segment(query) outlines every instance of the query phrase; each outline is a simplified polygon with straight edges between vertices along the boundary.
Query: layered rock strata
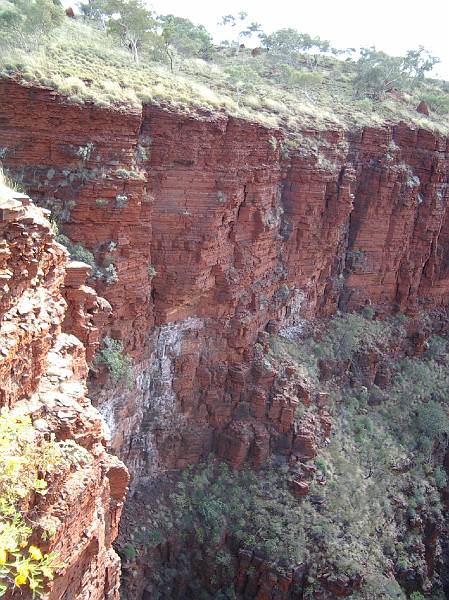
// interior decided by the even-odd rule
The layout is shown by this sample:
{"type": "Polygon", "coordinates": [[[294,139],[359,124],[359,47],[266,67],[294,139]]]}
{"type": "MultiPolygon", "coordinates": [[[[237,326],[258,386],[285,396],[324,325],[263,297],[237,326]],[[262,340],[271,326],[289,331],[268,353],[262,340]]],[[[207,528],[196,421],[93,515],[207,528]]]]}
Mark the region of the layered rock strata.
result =
{"type": "MultiPolygon", "coordinates": [[[[73,440],[83,455],[70,466],[65,464],[52,476],[46,496],[34,496],[27,505],[25,517],[33,526],[33,535],[43,551],[56,551],[61,567],[54,581],[49,583],[45,597],[51,600],[66,598],[81,600],[119,599],[120,561],[111,545],[116,536],[128,481],[127,470],[121,462],[106,451],[107,433],[103,419],[87,397],[86,380],[87,376],[86,347],[70,331],[79,331],[90,354],[98,344],[98,319],[106,303],[97,298],[93,290],[84,285],[86,266],[69,263],[66,250],[56,242],[49,222],[42,210],[34,206],[27,197],[3,187],[0,191],[0,407],[8,407],[14,414],[30,416],[36,429],[47,438],[53,434],[56,440],[73,440]],[[77,280],[74,272],[82,274],[77,280]]],[[[17,588],[10,597],[27,597],[26,592],[17,588]]]]}
{"type": "Polygon", "coordinates": [[[121,341],[134,360],[135,386],[129,391],[124,384],[109,390],[100,374],[92,388],[95,400],[113,430],[113,449],[129,464],[134,474],[152,476],[169,468],[182,468],[213,448],[236,465],[249,457],[255,464],[281,443],[292,449],[295,435],[289,400],[279,400],[264,369],[252,366],[253,346],[260,332],[282,329],[287,335],[302,325],[302,319],[371,304],[378,313],[413,312],[445,304],[449,287],[446,253],[448,226],[448,138],[403,124],[347,131],[297,131],[294,142],[281,132],[220,114],[180,114],[164,106],[147,105],[141,110],[111,110],[89,105],[71,105],[50,90],[27,88],[7,80],[0,83],[1,114],[0,144],[5,164],[43,206],[49,206],[70,239],[93,253],[97,264],[93,283],[114,309],[104,332],[121,341]]]}

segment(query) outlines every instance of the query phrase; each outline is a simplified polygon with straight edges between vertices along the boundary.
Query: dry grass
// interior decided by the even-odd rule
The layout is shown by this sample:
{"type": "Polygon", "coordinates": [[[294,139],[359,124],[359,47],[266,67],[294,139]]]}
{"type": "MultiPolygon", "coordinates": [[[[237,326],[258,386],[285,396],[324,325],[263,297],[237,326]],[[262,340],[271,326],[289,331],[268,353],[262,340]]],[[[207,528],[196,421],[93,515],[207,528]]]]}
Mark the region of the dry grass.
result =
{"type": "MultiPolygon", "coordinates": [[[[415,111],[423,91],[414,95],[405,95],[400,99],[390,98],[382,102],[355,99],[351,83],[354,73],[350,63],[324,58],[320,69],[322,76],[320,82],[309,89],[295,89],[280,83],[267,56],[263,54],[255,58],[244,52],[236,56],[218,54],[215,64],[196,59],[177,59],[174,74],[165,65],[155,61],[151,55],[143,56],[141,65],[137,66],[127,50],[117,47],[106,33],[76,20],[67,19],[63,26],[40,48],[31,54],[17,48],[5,47],[0,55],[0,76],[50,87],[57,90],[71,101],[81,103],[90,100],[101,106],[138,107],[144,102],[167,103],[177,110],[190,113],[197,111],[222,112],[260,123],[269,127],[279,127],[294,131],[309,126],[320,129],[366,125],[376,125],[403,120],[416,125],[444,133],[449,131],[448,118],[443,116],[424,117],[415,111]]],[[[427,93],[434,93],[440,85],[431,82],[427,84],[427,93]]]]}

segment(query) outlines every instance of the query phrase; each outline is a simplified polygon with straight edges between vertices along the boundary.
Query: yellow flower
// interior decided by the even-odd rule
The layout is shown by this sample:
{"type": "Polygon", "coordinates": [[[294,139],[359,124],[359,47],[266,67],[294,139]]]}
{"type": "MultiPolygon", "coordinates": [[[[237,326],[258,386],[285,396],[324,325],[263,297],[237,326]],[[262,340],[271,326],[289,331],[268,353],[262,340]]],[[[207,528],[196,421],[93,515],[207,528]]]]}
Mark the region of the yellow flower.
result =
{"type": "Polygon", "coordinates": [[[19,573],[15,578],[15,584],[18,588],[19,587],[25,584],[27,580],[27,576],[25,574],[21,573],[19,573]]]}
{"type": "Polygon", "coordinates": [[[32,545],[29,549],[29,553],[34,560],[41,560],[43,557],[41,550],[37,547],[32,545]]]}
{"type": "Polygon", "coordinates": [[[21,576],[25,577],[25,580],[28,577],[29,573],[29,569],[27,566],[23,565],[17,568],[17,572],[19,576],[21,576]]]}
{"type": "Polygon", "coordinates": [[[0,548],[0,565],[5,564],[7,561],[7,556],[8,554],[5,548],[0,548]]]}

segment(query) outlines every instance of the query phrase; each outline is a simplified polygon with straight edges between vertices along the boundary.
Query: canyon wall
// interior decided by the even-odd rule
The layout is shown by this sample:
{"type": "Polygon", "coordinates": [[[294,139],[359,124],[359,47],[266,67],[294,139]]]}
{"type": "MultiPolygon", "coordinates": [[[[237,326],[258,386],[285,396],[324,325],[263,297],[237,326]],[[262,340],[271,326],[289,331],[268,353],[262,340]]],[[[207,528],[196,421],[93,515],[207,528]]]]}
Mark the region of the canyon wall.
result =
{"type": "MultiPolygon", "coordinates": [[[[82,263],[69,262],[67,251],[56,242],[49,222],[41,209],[34,206],[26,195],[0,188],[0,408],[7,407],[13,415],[30,417],[37,432],[46,439],[71,442],[71,464],[62,463],[50,477],[46,495],[33,494],[22,508],[27,521],[33,525],[32,543],[38,544],[44,552],[56,552],[60,566],[56,579],[48,583],[45,597],[51,600],[66,598],[81,600],[119,599],[120,561],[111,544],[116,537],[128,481],[128,473],[122,462],[106,451],[107,433],[103,419],[87,397],[86,381],[87,373],[86,352],[90,357],[98,346],[100,336],[98,326],[110,305],[83,283],[90,268],[82,263]],[[75,335],[77,331],[86,346],[75,335]]],[[[31,590],[21,587],[6,593],[7,598],[31,598],[31,590]]]]}
{"type": "MultiPolygon", "coordinates": [[[[266,345],[266,333],[282,328],[285,336],[301,327],[304,319],[369,305],[380,315],[397,311],[411,313],[445,304],[449,287],[447,252],[449,156],[448,138],[402,124],[347,131],[340,129],[296,132],[294,139],[286,139],[285,133],[221,114],[182,114],[164,106],[147,105],[140,111],[70,104],[50,90],[21,86],[11,81],[0,82],[0,146],[3,164],[40,204],[50,208],[63,233],[92,252],[98,265],[91,283],[113,308],[103,332],[121,341],[133,360],[135,381],[130,390],[124,382],[112,387],[100,368],[91,379],[91,394],[112,430],[114,451],[126,462],[133,474],[151,477],[170,468],[182,468],[213,449],[236,466],[249,458],[258,466],[275,447],[287,453],[302,442],[293,424],[295,399],[288,385],[265,365],[254,344],[266,345]]],[[[304,388],[298,374],[294,390],[304,388]]]]}

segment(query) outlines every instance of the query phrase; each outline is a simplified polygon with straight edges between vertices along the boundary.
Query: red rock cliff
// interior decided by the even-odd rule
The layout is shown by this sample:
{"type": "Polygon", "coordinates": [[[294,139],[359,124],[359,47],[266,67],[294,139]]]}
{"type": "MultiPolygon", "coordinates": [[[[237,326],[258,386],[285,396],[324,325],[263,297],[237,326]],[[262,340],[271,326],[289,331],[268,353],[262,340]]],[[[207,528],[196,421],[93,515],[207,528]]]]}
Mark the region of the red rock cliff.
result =
{"type": "Polygon", "coordinates": [[[94,286],[112,304],[113,314],[105,331],[122,341],[135,360],[136,386],[130,391],[119,385],[113,390],[94,384],[95,399],[113,431],[113,446],[134,472],[152,475],[167,467],[184,467],[212,447],[237,464],[249,456],[258,464],[274,445],[294,446],[293,416],[294,407],[286,386],[260,364],[251,366],[252,348],[261,330],[299,327],[303,318],[371,304],[381,313],[397,310],[412,312],[446,303],[449,286],[447,259],[449,154],[447,138],[401,124],[354,131],[303,131],[293,152],[286,153],[282,132],[222,115],[181,115],[163,107],[145,106],[141,113],[107,110],[92,106],[70,105],[49,90],[27,88],[5,81],[0,84],[0,141],[6,166],[43,205],[51,207],[69,237],[93,252],[100,269],[94,286]],[[117,277],[108,277],[104,269],[113,262],[117,277]]]}
{"type": "MultiPolygon", "coordinates": [[[[56,551],[62,567],[54,581],[49,584],[46,597],[50,600],[65,598],[80,600],[118,599],[120,560],[111,546],[117,532],[128,479],[127,471],[120,461],[106,452],[104,422],[86,395],[87,369],[84,346],[70,331],[74,328],[91,334],[85,338],[89,354],[95,349],[96,321],[104,304],[91,289],[84,286],[83,277],[76,286],[72,270],[86,271],[85,266],[68,264],[67,252],[55,241],[50,225],[42,210],[34,206],[27,197],[8,191],[0,204],[0,407],[7,406],[17,415],[29,415],[40,434],[48,437],[52,432],[58,440],[73,440],[86,451],[83,460],[78,466],[63,466],[49,484],[47,495],[30,499],[25,515],[37,535],[48,529],[56,532],[49,540],[36,542],[46,551],[56,551]],[[84,311],[85,302],[80,302],[87,294],[90,298],[90,314],[84,311]],[[67,288],[63,287],[67,271],[73,275],[66,280],[67,288]],[[67,308],[62,291],[69,301],[67,308]],[[67,328],[62,329],[65,315],[67,328]]],[[[27,593],[17,589],[9,598],[27,597],[27,593]]]]}

